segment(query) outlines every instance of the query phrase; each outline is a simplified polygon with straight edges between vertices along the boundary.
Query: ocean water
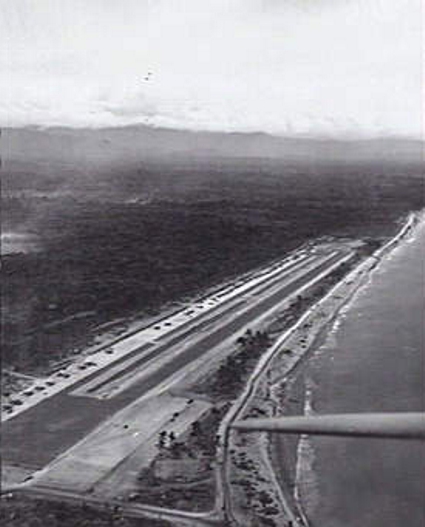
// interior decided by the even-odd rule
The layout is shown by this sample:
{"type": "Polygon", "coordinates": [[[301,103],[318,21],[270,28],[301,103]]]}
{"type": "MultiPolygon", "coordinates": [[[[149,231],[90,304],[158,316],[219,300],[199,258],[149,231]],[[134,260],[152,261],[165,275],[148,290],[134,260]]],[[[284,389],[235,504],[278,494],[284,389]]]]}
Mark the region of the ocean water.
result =
{"type": "MultiPolygon", "coordinates": [[[[425,299],[425,227],[422,222],[413,237],[392,251],[373,274],[369,284],[364,287],[345,311],[338,324],[308,363],[303,373],[307,405],[310,412],[327,413],[378,411],[424,411],[425,404],[424,339],[425,299]]],[[[298,485],[297,490],[310,524],[314,527],[423,527],[425,523],[425,444],[414,441],[315,437],[302,440],[299,448],[298,485]]]]}

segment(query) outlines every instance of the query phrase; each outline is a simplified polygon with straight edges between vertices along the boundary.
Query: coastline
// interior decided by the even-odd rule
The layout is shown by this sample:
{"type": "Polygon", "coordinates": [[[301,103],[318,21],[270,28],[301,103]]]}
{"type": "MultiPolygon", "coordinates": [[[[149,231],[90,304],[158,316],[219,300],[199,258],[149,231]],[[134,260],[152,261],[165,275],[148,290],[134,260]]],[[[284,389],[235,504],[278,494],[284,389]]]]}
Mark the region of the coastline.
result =
{"type": "MultiPolygon", "coordinates": [[[[338,317],[341,309],[349,303],[364,282],[369,279],[371,272],[377,265],[382,257],[410,230],[414,223],[415,216],[411,215],[396,235],[384,245],[385,251],[380,250],[361,261],[341,280],[335,285],[327,284],[328,291],[320,301],[313,301],[313,305],[307,309],[298,321],[277,338],[276,342],[264,353],[245,388],[243,393],[237,400],[225,420],[222,428],[229,429],[233,420],[244,415],[262,410],[268,415],[274,415],[281,410],[281,388],[289,398],[288,384],[309,355],[326,336],[338,317]]],[[[292,522],[292,527],[305,525],[292,500],[287,498],[288,488],[282,489],[279,483],[279,474],[275,474],[270,455],[270,442],[267,434],[254,434],[239,445],[235,445],[240,439],[237,434],[231,433],[230,445],[234,444],[239,451],[241,446],[250,452],[257,463],[253,474],[260,483],[260,488],[265,502],[260,514],[267,513],[267,521],[276,516],[280,522],[272,525],[285,526],[292,522]],[[284,503],[282,510],[278,509],[279,503],[284,503]]],[[[230,499],[226,494],[229,489],[225,487],[222,498],[231,502],[224,504],[228,507],[233,505],[233,498],[236,494],[236,502],[248,487],[235,490],[231,477],[238,478],[250,469],[249,456],[233,456],[238,463],[237,470],[233,476],[227,460],[219,459],[224,467],[226,484],[234,487],[230,489],[230,499]]],[[[242,515],[241,525],[250,524],[243,510],[239,510],[237,515],[242,515]]],[[[217,493],[216,510],[218,514],[221,510],[220,493],[218,489],[217,493]]],[[[250,521],[252,513],[259,512],[255,507],[248,511],[250,521]]],[[[298,411],[299,399],[293,411],[298,411]]]]}
{"type": "MultiPolygon", "coordinates": [[[[383,259],[391,255],[392,251],[397,248],[413,233],[419,224],[425,221],[425,214],[423,211],[416,214],[411,213],[399,231],[386,243],[346,276],[342,282],[353,279],[359,281],[355,290],[345,298],[345,300],[334,313],[334,318],[325,326],[315,342],[310,346],[303,358],[307,359],[316,350],[322,346],[329,336],[335,329],[356,298],[371,282],[374,271],[378,269],[383,259]],[[363,276],[359,276],[359,270],[362,266],[360,272],[363,276]]],[[[302,524],[308,527],[309,523],[303,509],[302,500],[298,488],[300,471],[311,469],[308,448],[308,441],[303,442],[303,436],[287,436],[284,440],[293,441],[296,437],[295,453],[293,457],[285,458],[281,451],[282,445],[277,445],[277,436],[269,435],[268,453],[272,461],[272,465],[281,469],[277,475],[280,483],[284,487],[288,485],[288,480],[292,484],[293,492],[293,502],[299,516],[302,520],[302,524]]],[[[283,382],[287,386],[286,399],[280,407],[280,415],[307,414],[312,411],[308,393],[304,393],[302,386],[304,382],[302,367],[304,361],[300,361],[299,367],[288,373],[283,382]],[[298,405],[290,404],[296,400],[298,405]]],[[[337,291],[344,283],[339,283],[333,288],[337,291]]],[[[314,487],[314,479],[310,484],[314,487]]],[[[315,500],[314,495],[310,499],[315,500]]],[[[282,436],[279,442],[282,443],[282,436]]]]}
{"type": "MultiPolygon", "coordinates": [[[[297,374],[304,363],[315,349],[324,341],[337,322],[343,309],[347,308],[358,293],[370,279],[372,273],[386,255],[390,253],[414,228],[419,222],[425,220],[422,212],[409,214],[396,234],[381,247],[354,267],[348,274],[328,291],[319,301],[309,308],[293,327],[286,331],[263,357],[250,379],[247,389],[231,410],[224,426],[230,427],[233,420],[246,418],[254,410],[265,415],[284,415],[302,413],[305,404],[298,395],[294,395],[293,387],[297,380],[297,374]],[[291,349],[290,355],[284,353],[291,349]]],[[[251,434],[258,439],[252,441],[245,436],[244,443],[240,442],[241,434],[234,431],[229,434],[228,450],[233,451],[233,459],[237,458],[237,452],[243,447],[245,453],[256,464],[257,478],[267,479],[267,467],[283,466],[284,470],[272,474],[265,486],[274,498],[280,498],[281,511],[271,516],[276,520],[275,525],[284,525],[303,526],[308,524],[296,494],[290,491],[295,487],[296,472],[298,461],[296,455],[283,460],[277,453],[269,436],[265,436],[267,441],[257,441],[261,434],[251,434]]],[[[233,495],[236,500],[236,506],[232,503],[233,511],[228,515],[234,518],[234,509],[242,522],[250,519],[243,512],[246,501],[242,491],[233,489],[233,495]]],[[[234,476],[230,467],[227,474],[228,481],[234,476]]],[[[295,447],[289,440],[288,453],[295,447]]]]}
{"type": "MultiPolygon", "coordinates": [[[[423,293],[423,255],[425,227],[424,221],[383,259],[366,284],[344,310],[325,342],[313,354],[299,376],[306,396],[319,414],[332,414],[358,412],[404,412],[424,410],[423,387],[423,315],[425,307],[423,293]]],[[[423,493],[425,474],[420,441],[408,445],[405,441],[377,440],[334,439],[317,436],[303,436],[302,442],[310,452],[310,456],[301,456],[298,468],[298,490],[311,525],[370,527],[377,525],[396,527],[406,524],[417,527],[424,525],[423,493]]]]}

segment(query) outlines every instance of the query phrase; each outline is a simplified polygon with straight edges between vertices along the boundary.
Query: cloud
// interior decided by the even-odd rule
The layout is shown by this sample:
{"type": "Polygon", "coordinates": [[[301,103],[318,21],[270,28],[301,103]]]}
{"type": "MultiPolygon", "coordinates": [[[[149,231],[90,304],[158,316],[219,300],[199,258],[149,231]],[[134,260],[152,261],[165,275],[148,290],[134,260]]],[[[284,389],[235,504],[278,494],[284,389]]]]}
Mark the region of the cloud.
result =
{"type": "Polygon", "coordinates": [[[15,2],[0,0],[2,16],[0,22],[0,67],[6,74],[0,82],[0,119],[3,124],[23,125],[28,124],[83,126],[111,126],[139,123],[192,129],[259,130],[281,133],[380,135],[391,134],[419,135],[421,126],[421,0],[318,0],[309,2],[298,0],[123,0],[116,2],[101,0],[22,0],[15,2]]]}

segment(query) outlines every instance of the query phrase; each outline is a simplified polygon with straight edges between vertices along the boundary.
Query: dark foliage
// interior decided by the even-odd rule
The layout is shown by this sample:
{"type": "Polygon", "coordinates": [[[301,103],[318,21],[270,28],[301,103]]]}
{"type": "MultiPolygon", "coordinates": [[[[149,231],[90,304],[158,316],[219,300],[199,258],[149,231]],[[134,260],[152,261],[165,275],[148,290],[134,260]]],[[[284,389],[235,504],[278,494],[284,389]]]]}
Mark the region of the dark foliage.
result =
{"type": "Polygon", "coordinates": [[[8,228],[24,229],[38,236],[40,252],[5,256],[3,262],[3,359],[5,364],[28,370],[44,366],[51,359],[66,355],[71,348],[84,345],[96,325],[120,317],[153,312],[166,303],[196,294],[208,287],[280,257],[306,240],[323,235],[380,237],[391,234],[400,215],[423,206],[423,179],[409,175],[370,173],[365,169],[325,167],[291,170],[283,166],[252,161],[250,165],[235,165],[195,168],[146,166],[116,174],[105,174],[82,189],[68,181],[65,189],[55,186],[53,176],[39,185],[44,192],[35,191],[38,182],[20,173],[20,186],[28,179],[32,191],[22,195],[16,190],[17,182],[6,176],[3,219],[8,228]]]}
{"type": "Polygon", "coordinates": [[[63,502],[44,501],[28,499],[21,496],[19,498],[7,499],[3,497],[0,508],[0,524],[5,527],[130,527],[170,527],[169,522],[146,519],[131,519],[123,517],[119,507],[105,505],[102,509],[92,507],[86,504],[74,505],[63,502]]]}

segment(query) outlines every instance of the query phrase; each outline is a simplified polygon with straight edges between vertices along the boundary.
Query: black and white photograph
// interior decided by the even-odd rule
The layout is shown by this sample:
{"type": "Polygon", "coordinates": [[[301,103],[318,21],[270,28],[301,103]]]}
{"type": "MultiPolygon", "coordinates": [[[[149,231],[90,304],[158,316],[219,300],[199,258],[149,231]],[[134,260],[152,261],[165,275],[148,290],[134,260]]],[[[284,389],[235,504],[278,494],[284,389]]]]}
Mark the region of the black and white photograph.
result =
{"type": "Polygon", "coordinates": [[[421,527],[425,526],[425,10],[423,0],[0,0],[1,332],[0,525],[10,527],[421,527]]]}

